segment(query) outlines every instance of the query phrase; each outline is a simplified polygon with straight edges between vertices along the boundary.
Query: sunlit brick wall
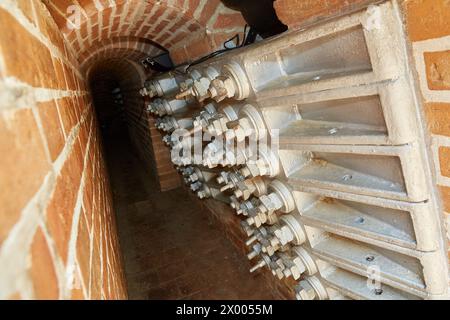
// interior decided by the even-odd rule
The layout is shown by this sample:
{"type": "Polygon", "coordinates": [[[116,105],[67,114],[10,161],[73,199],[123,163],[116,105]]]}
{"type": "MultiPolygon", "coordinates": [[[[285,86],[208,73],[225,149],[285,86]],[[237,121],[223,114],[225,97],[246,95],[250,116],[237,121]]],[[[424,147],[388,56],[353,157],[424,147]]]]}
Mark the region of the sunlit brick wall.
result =
{"type": "Polygon", "coordinates": [[[126,294],[109,188],[93,106],[77,61],[43,3],[29,0],[17,1],[1,0],[0,6],[0,163],[0,298],[31,299],[125,298],[126,294]]]}
{"type": "Polygon", "coordinates": [[[382,0],[312,0],[275,0],[274,7],[280,20],[291,29],[298,29],[304,26],[321,21],[353,12],[365,7],[371,4],[384,1],[382,0]]]}
{"type": "Polygon", "coordinates": [[[419,94],[423,102],[423,108],[429,133],[429,140],[434,168],[436,181],[441,194],[442,208],[447,229],[447,236],[450,244],[450,22],[450,1],[444,0],[405,0],[400,2],[404,11],[408,37],[411,44],[414,62],[418,80],[419,94]]]}

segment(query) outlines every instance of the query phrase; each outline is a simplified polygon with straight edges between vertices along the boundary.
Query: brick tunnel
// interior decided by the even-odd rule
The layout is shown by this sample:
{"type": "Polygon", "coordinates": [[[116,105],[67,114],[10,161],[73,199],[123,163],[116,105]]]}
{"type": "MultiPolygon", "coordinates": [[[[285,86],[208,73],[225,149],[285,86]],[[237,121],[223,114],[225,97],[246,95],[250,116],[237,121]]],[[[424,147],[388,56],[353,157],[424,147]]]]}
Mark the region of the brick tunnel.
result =
{"type": "MultiPolygon", "coordinates": [[[[142,63],[147,58],[168,54],[175,66],[194,62],[225,47],[229,40],[246,39],[249,25],[258,33],[258,43],[311,29],[311,46],[304,45],[303,52],[315,46],[314,28],[349,17],[380,8],[399,19],[399,29],[406,57],[411,63],[405,78],[413,84],[418,109],[413,111],[418,144],[425,164],[417,169],[426,173],[426,187],[436,215],[432,217],[436,247],[420,250],[422,236],[412,223],[406,222],[403,212],[415,214],[414,198],[388,199],[375,209],[377,202],[367,195],[349,196],[353,191],[345,191],[335,202],[366,212],[375,221],[393,228],[390,235],[372,236],[381,229],[365,230],[360,237],[341,233],[322,221],[308,217],[312,227],[329,231],[323,239],[336,240],[327,246],[310,239],[308,248],[328,264],[331,253],[318,252],[339,244],[361,251],[367,235],[369,246],[382,246],[381,256],[394,258],[397,252],[408,255],[405,274],[387,274],[385,294],[392,298],[448,297],[448,215],[450,199],[449,82],[449,5],[443,1],[385,1],[363,0],[340,1],[276,0],[242,2],[226,0],[50,0],[30,1],[1,0],[0,6],[0,63],[0,205],[0,299],[225,299],[270,300],[299,298],[298,279],[274,277],[275,273],[263,268],[256,273],[248,273],[253,264],[247,259],[246,236],[234,212],[226,204],[210,199],[202,202],[187,188],[172,162],[170,152],[156,126],[156,119],[146,110],[149,100],[140,94],[145,82],[160,74],[142,63]],[[416,278],[406,277],[428,261],[413,250],[435,253],[445,272],[435,269],[416,278]],[[405,235],[411,230],[416,232],[409,244],[405,235]],[[446,293],[441,290],[444,277],[446,293]]],[[[333,274],[320,270],[320,280],[327,285],[326,298],[369,298],[365,293],[347,293],[356,280],[343,261],[333,274]]],[[[347,163],[338,156],[327,156],[328,150],[342,150],[326,143],[314,151],[331,163],[347,163]]],[[[390,151],[380,151],[380,158],[387,164],[380,177],[389,176],[391,161],[393,170],[404,170],[388,158],[390,151]]],[[[301,185],[295,204],[310,200],[308,185],[301,185]]],[[[311,49],[318,64],[330,65],[324,52],[311,49]]],[[[292,39],[291,46],[276,53],[279,59],[285,59],[297,44],[292,39]]],[[[383,116],[389,103],[384,92],[380,93],[383,116]]],[[[300,156],[292,150],[286,161],[294,162],[300,156]]],[[[318,202],[335,194],[316,191],[320,196],[318,202]]],[[[388,127],[388,135],[396,133],[387,121],[379,123],[388,127]]],[[[372,69],[381,68],[370,55],[372,69]]],[[[282,175],[292,185],[288,170],[282,175]]],[[[369,103],[366,112],[371,112],[377,107],[369,103]]],[[[289,103],[289,108],[299,107],[300,103],[289,103]]],[[[306,233],[316,234],[307,224],[306,233]]],[[[373,54],[370,48],[357,50],[373,54]]],[[[376,193],[378,199],[390,196],[376,193]]],[[[317,46],[328,44],[322,39],[317,46]]],[[[363,106],[366,100],[357,101],[363,106]]],[[[343,98],[334,103],[340,105],[343,98]]]]}

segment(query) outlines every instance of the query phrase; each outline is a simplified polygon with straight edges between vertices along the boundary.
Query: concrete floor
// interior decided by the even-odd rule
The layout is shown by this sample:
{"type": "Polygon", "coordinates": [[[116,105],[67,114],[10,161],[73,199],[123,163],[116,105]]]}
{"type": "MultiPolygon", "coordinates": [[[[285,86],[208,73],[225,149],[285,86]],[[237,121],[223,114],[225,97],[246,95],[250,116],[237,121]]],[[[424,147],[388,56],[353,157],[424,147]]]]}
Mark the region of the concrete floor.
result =
{"type": "Polygon", "coordinates": [[[113,193],[119,235],[124,261],[130,299],[225,299],[273,299],[273,296],[260,275],[253,275],[248,272],[248,262],[245,257],[237,253],[232,245],[223,235],[220,230],[209,222],[208,215],[181,189],[163,193],[159,192],[155,179],[150,176],[131,148],[127,138],[104,138],[106,153],[113,193]]]}

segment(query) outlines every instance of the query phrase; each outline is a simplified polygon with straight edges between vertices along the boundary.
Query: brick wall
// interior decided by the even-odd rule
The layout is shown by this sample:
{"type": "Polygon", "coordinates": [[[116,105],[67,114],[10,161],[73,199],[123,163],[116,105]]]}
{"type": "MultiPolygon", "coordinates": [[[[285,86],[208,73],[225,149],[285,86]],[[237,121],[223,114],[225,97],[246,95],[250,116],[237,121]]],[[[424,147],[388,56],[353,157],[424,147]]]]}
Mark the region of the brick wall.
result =
{"type": "MultiPolygon", "coordinates": [[[[118,0],[114,1],[102,0],[95,1],[91,0],[77,1],[72,0],[58,1],[45,0],[48,8],[80,62],[82,72],[89,73],[92,68],[106,59],[116,59],[132,61],[137,66],[143,57],[155,55],[161,52],[160,47],[169,50],[173,59],[177,63],[195,59],[221,47],[224,41],[243,31],[244,21],[240,14],[223,6],[220,0],[178,0],[164,1],[118,0]],[[67,19],[72,20],[74,12],[70,10],[74,4],[81,6],[80,27],[74,30],[68,27],[67,19]]],[[[159,133],[154,126],[154,121],[145,114],[141,118],[142,103],[136,98],[127,110],[132,141],[144,162],[159,180],[161,190],[169,190],[180,186],[179,176],[168,162],[170,157],[166,147],[161,142],[159,133]]]]}
{"type": "Polygon", "coordinates": [[[304,26],[308,25],[338,16],[344,15],[361,9],[377,2],[383,2],[383,0],[313,0],[275,0],[274,5],[277,15],[281,21],[291,29],[299,29],[304,26]]]}
{"type": "Polygon", "coordinates": [[[170,50],[176,62],[199,57],[220,46],[224,40],[244,28],[242,17],[222,5],[219,0],[177,0],[161,1],[123,0],[1,0],[0,5],[0,111],[0,165],[4,168],[0,172],[0,278],[0,298],[23,299],[37,298],[44,299],[127,298],[107,174],[104,163],[100,133],[88,84],[96,73],[109,73],[117,76],[126,95],[126,115],[130,135],[137,150],[142,150],[143,157],[161,178],[161,188],[173,188],[175,175],[167,157],[163,155],[153,120],[144,115],[141,120],[136,114],[143,108],[143,101],[135,94],[146,77],[138,62],[144,57],[158,53],[161,47],[170,50]],[[77,22],[77,12],[80,18],[74,29],[68,21],[77,22]]]}
{"type": "Polygon", "coordinates": [[[31,299],[125,298],[126,294],[109,188],[93,106],[75,56],[71,53],[64,39],[43,3],[36,1],[5,1],[0,1],[0,19],[2,26],[0,37],[0,156],[0,207],[0,298],[31,299]]]}
{"type": "Polygon", "coordinates": [[[410,42],[419,89],[418,93],[422,100],[423,112],[427,123],[432,159],[434,166],[434,173],[441,196],[441,204],[447,229],[447,236],[450,244],[450,108],[450,1],[444,0],[405,0],[399,2],[403,10],[408,38],[410,42]]]}
{"type": "Polygon", "coordinates": [[[124,131],[121,125],[122,118],[124,118],[127,126],[128,135],[136,153],[142,161],[142,170],[146,170],[152,173],[153,177],[158,180],[160,191],[167,191],[181,186],[179,175],[176,171],[171,161],[169,151],[162,141],[162,134],[156,129],[154,118],[145,111],[146,103],[139,93],[147,76],[141,66],[126,59],[109,58],[97,62],[89,72],[90,76],[91,91],[95,98],[95,103],[97,111],[105,114],[105,119],[100,119],[100,124],[105,123],[107,126],[105,134],[113,135],[118,133],[122,134],[127,132],[118,132],[118,130],[124,131]],[[115,105],[111,93],[115,86],[120,87],[123,98],[124,106],[123,104],[124,114],[120,114],[119,106],[115,105]],[[102,89],[106,74],[109,77],[107,83],[110,83],[105,95],[100,97],[95,88],[102,89]]]}

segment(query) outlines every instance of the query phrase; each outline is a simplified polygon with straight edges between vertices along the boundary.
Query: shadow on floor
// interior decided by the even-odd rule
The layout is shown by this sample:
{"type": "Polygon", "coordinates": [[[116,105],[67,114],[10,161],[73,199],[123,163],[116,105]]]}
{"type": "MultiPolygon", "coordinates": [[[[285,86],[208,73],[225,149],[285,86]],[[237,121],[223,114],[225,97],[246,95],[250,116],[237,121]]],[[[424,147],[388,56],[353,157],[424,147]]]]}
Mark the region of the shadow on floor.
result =
{"type": "Polygon", "coordinates": [[[151,176],[132,150],[129,139],[123,138],[104,138],[105,150],[113,193],[119,235],[124,261],[130,299],[273,299],[273,296],[260,275],[253,275],[248,272],[248,263],[245,256],[239,255],[218,228],[210,222],[206,213],[181,189],[165,192],[159,192],[155,178],[151,176]]]}

